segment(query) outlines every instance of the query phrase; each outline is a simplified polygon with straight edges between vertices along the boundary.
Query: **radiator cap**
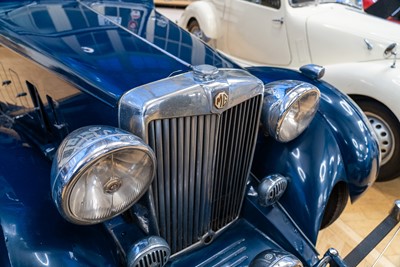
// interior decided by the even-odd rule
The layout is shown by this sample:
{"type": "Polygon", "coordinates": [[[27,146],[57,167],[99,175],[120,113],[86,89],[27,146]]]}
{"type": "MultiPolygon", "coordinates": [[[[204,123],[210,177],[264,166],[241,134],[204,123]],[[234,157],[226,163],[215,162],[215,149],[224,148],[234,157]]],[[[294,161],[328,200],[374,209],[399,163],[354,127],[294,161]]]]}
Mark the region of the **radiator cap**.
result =
{"type": "Polygon", "coordinates": [[[215,67],[210,65],[204,64],[202,65],[193,66],[193,71],[194,79],[197,81],[201,82],[205,82],[214,81],[218,76],[219,71],[218,68],[215,67]]]}

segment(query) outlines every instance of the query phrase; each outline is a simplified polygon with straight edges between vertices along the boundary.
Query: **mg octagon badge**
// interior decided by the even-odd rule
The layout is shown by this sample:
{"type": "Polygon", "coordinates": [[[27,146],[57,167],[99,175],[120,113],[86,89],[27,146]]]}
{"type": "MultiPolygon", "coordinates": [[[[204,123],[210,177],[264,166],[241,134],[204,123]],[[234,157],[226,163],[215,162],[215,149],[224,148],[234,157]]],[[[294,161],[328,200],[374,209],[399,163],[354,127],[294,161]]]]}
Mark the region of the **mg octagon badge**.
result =
{"type": "Polygon", "coordinates": [[[225,106],[228,102],[228,94],[225,92],[219,92],[219,93],[215,95],[214,100],[214,105],[217,109],[221,109],[225,107],[225,106]]]}

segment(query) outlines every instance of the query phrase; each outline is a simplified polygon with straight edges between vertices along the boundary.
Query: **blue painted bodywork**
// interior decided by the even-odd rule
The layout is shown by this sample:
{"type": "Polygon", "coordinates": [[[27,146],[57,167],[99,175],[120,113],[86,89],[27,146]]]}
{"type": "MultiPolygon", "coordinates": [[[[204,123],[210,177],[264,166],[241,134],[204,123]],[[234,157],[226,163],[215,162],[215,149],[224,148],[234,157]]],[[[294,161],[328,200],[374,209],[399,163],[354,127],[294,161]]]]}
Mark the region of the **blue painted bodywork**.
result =
{"type": "MultiPolygon", "coordinates": [[[[114,106],[122,94],[131,88],[183,72],[189,71],[191,65],[208,64],[218,67],[235,67],[235,64],[221,56],[162,15],[154,11],[150,3],[144,2],[136,5],[142,16],[138,19],[136,29],[129,32],[113,24],[101,24],[99,16],[89,9],[73,1],[66,1],[61,4],[54,5],[54,1],[47,1],[58,9],[65,10],[69,22],[62,26],[55,24],[52,20],[51,10],[46,9],[46,5],[31,6],[21,3],[20,7],[0,18],[2,26],[1,31],[1,42],[7,46],[14,47],[18,52],[63,76],[67,80],[72,81],[84,91],[114,106]],[[20,26],[16,18],[32,15],[33,19],[27,26],[25,19],[20,26]],[[146,27],[154,26],[151,37],[146,27]],[[68,42],[67,38],[72,38],[77,40],[68,42]],[[74,12],[77,8],[81,8],[80,12],[74,12]],[[196,53],[191,52],[195,49],[196,53]]],[[[128,27],[130,9],[126,9],[121,15],[123,24],[128,27]]],[[[107,16],[112,16],[114,12],[110,6],[105,12],[107,16]]]]}
{"type": "Polygon", "coordinates": [[[2,258],[1,266],[8,266],[11,262],[11,266],[73,266],[80,265],[85,266],[89,265],[96,266],[112,266],[121,261],[119,253],[109,236],[105,234],[99,234],[105,231],[102,225],[83,227],[71,224],[61,218],[51,199],[49,179],[51,163],[43,158],[43,154],[29,144],[30,142],[14,130],[5,128],[4,124],[0,129],[0,186],[1,190],[0,203],[1,226],[4,236],[1,241],[9,249],[1,251],[2,258]]]}
{"type": "Polygon", "coordinates": [[[321,90],[321,98],[319,111],[309,127],[299,138],[287,144],[277,142],[271,138],[260,137],[253,165],[253,171],[256,176],[263,177],[274,171],[291,177],[292,185],[280,202],[286,207],[310,239],[315,243],[326,202],[334,185],[342,181],[348,183],[351,200],[354,201],[374,182],[378,167],[379,152],[376,143],[362,112],[350,98],[325,82],[306,78],[298,72],[277,68],[254,67],[247,69],[253,74],[261,79],[265,83],[286,79],[290,75],[291,79],[301,80],[313,84],[321,90]],[[306,209],[299,213],[300,203],[306,203],[306,209]],[[318,223],[310,224],[307,218],[312,218],[318,223]]]}
{"type": "MultiPolygon", "coordinates": [[[[192,65],[208,64],[220,67],[239,68],[236,64],[219,54],[155,11],[151,1],[132,1],[140,15],[135,21],[130,16],[130,9],[120,11],[121,21],[115,24],[109,23],[86,6],[92,1],[41,1],[37,4],[30,1],[0,3],[0,41],[2,45],[50,70],[57,76],[73,84],[80,92],[65,98],[57,103],[69,132],[82,126],[92,124],[105,124],[117,126],[117,104],[122,94],[132,88],[190,70],[192,65]],[[61,9],[66,17],[59,17],[61,9]],[[126,31],[118,23],[130,29],[126,31]]],[[[211,251],[222,250],[226,244],[224,240],[243,242],[248,247],[246,264],[263,248],[283,247],[300,258],[308,265],[313,265],[317,260],[317,253],[311,244],[316,240],[324,208],[334,185],[342,181],[349,185],[351,199],[356,200],[375,179],[378,165],[378,153],[377,145],[357,107],[345,96],[327,84],[320,81],[311,80],[297,72],[273,68],[248,68],[249,72],[260,78],[264,83],[286,79],[302,80],[316,85],[321,91],[322,96],[319,111],[309,128],[299,137],[290,143],[282,144],[260,134],[254,158],[252,183],[266,175],[277,172],[288,176],[291,180],[287,191],[277,207],[261,208],[250,194],[245,201],[241,219],[211,245],[176,258],[169,264],[175,266],[187,266],[187,261],[200,260],[211,251]],[[285,208],[296,224],[279,222],[285,208]],[[242,230],[241,238],[236,234],[242,230]]],[[[111,226],[118,218],[107,223],[91,226],[77,226],[64,221],[55,208],[50,196],[50,177],[51,153],[63,138],[52,133],[39,131],[35,127],[20,126],[0,116],[0,218],[4,239],[0,246],[2,266],[77,266],[116,266],[125,264],[121,248],[116,245],[110,231],[111,226]]],[[[120,244],[127,244],[137,237],[138,231],[130,226],[119,224],[120,244]]],[[[113,18],[117,8],[111,4],[101,12],[109,18],[113,18]]]]}

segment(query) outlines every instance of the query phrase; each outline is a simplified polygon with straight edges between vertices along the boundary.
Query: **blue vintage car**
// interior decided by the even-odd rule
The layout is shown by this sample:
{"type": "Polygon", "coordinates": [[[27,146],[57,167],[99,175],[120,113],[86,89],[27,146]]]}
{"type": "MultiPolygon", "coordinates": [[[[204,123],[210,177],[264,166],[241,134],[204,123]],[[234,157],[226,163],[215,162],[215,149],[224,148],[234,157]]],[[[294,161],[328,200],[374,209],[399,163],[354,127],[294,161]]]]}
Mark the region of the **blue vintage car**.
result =
{"type": "Polygon", "coordinates": [[[379,161],[378,145],[365,117],[350,99],[320,79],[324,69],[311,65],[305,66],[298,72],[286,69],[263,67],[242,69],[155,11],[151,0],[127,1],[1,1],[0,6],[0,171],[0,219],[1,225],[0,266],[278,266],[315,266],[328,260],[319,255],[314,246],[320,229],[332,223],[341,213],[349,198],[354,202],[376,179],[379,161]]]}

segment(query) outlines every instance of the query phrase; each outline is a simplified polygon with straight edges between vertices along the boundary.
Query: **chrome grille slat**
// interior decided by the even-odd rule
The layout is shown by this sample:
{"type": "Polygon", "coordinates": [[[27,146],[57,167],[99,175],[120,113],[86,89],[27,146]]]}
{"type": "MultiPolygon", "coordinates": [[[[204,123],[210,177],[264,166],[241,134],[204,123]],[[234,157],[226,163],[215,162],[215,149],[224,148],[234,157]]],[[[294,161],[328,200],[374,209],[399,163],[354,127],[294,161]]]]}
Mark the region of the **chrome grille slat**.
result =
{"type": "MultiPolygon", "coordinates": [[[[165,197],[164,200],[166,220],[166,228],[169,229],[171,228],[171,213],[172,209],[171,202],[171,189],[170,185],[171,181],[170,176],[170,168],[171,164],[170,151],[169,145],[170,147],[169,124],[169,120],[162,120],[162,129],[163,147],[164,149],[163,154],[164,166],[163,164],[164,170],[164,185],[163,183],[165,197]]],[[[167,240],[171,240],[172,237],[171,232],[167,230],[166,232],[167,236],[167,240]]]]}
{"type": "Polygon", "coordinates": [[[236,219],[239,214],[244,194],[244,190],[255,142],[255,135],[258,127],[259,113],[262,97],[259,95],[219,114],[215,114],[156,120],[150,122],[148,128],[149,144],[155,151],[157,158],[157,173],[153,186],[154,198],[160,229],[161,236],[165,238],[170,246],[173,254],[197,242],[210,231],[217,231],[236,219]]]}
{"type": "Polygon", "coordinates": [[[179,137],[184,135],[184,118],[178,118],[177,121],[178,125],[177,131],[178,129],[177,137],[177,141],[178,147],[177,151],[178,169],[177,174],[178,186],[177,195],[176,195],[178,207],[177,214],[178,231],[177,240],[177,247],[184,247],[183,241],[183,237],[182,235],[184,227],[184,214],[186,214],[184,208],[185,191],[184,176],[184,148],[184,139],[179,137]]]}
{"type": "Polygon", "coordinates": [[[202,169],[202,165],[203,141],[204,141],[203,134],[203,116],[198,116],[197,138],[198,136],[197,141],[196,151],[197,153],[196,158],[196,162],[195,169],[196,167],[195,176],[195,189],[194,210],[198,212],[194,212],[194,227],[193,229],[194,237],[198,237],[199,235],[199,219],[201,199],[200,200],[202,172],[201,174],[202,169]]]}
{"type": "MultiPolygon", "coordinates": [[[[184,125],[181,126],[184,128],[185,138],[181,138],[184,140],[184,168],[185,168],[184,175],[184,181],[183,203],[184,207],[182,225],[183,223],[183,231],[179,234],[187,233],[188,240],[191,240],[191,234],[190,234],[188,222],[191,214],[189,205],[188,201],[184,201],[185,200],[189,199],[190,194],[189,187],[189,179],[186,178],[189,177],[190,170],[189,165],[190,167],[190,157],[191,153],[190,144],[191,128],[190,126],[191,118],[187,116],[184,120],[184,125]]],[[[189,244],[187,240],[182,237],[182,246],[186,248],[189,244]]]]}
{"type": "MultiPolygon", "coordinates": [[[[169,139],[170,141],[170,152],[169,156],[170,160],[170,177],[167,178],[170,182],[170,188],[171,195],[170,193],[171,208],[170,212],[171,220],[171,225],[168,227],[174,226],[178,226],[177,223],[178,222],[177,215],[178,211],[177,196],[178,190],[179,192],[178,183],[177,170],[179,162],[177,160],[177,130],[176,119],[169,119],[169,126],[167,121],[163,121],[168,125],[166,131],[168,131],[170,135],[169,139]]],[[[170,237],[176,239],[175,244],[179,244],[179,235],[174,237],[170,237]]]]}
{"type": "Polygon", "coordinates": [[[194,238],[193,236],[194,234],[193,226],[194,210],[194,200],[193,196],[195,195],[195,184],[192,180],[191,178],[195,176],[196,151],[196,150],[192,148],[196,148],[197,142],[197,117],[193,117],[191,123],[190,127],[191,131],[190,140],[191,140],[190,147],[190,157],[189,155],[190,163],[190,168],[189,172],[190,176],[187,178],[189,182],[189,188],[190,188],[189,192],[190,192],[188,197],[189,205],[189,215],[187,219],[188,223],[188,231],[187,244],[189,245],[194,238]]]}

